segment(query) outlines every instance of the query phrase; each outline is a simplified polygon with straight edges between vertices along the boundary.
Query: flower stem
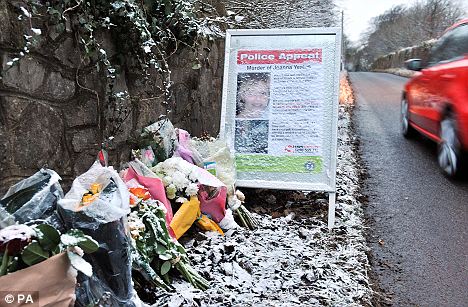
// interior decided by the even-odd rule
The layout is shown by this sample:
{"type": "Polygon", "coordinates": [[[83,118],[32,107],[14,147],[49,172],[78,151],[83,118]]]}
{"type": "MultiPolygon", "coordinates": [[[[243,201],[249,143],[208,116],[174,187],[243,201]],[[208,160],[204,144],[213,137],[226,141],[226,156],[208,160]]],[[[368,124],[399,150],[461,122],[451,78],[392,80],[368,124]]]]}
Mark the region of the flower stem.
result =
{"type": "Polygon", "coordinates": [[[8,266],[12,257],[13,256],[9,256],[7,250],[8,250],[8,246],[3,256],[2,261],[0,268],[0,276],[6,275],[8,266]]]}
{"type": "Polygon", "coordinates": [[[244,227],[249,228],[248,224],[247,223],[244,218],[241,208],[240,206],[236,211],[236,212],[240,219],[242,224],[244,227]]]}
{"type": "Polygon", "coordinates": [[[204,291],[208,289],[209,288],[209,284],[207,280],[206,280],[202,277],[188,264],[181,261],[176,265],[176,267],[187,280],[187,281],[195,287],[204,291]]]}

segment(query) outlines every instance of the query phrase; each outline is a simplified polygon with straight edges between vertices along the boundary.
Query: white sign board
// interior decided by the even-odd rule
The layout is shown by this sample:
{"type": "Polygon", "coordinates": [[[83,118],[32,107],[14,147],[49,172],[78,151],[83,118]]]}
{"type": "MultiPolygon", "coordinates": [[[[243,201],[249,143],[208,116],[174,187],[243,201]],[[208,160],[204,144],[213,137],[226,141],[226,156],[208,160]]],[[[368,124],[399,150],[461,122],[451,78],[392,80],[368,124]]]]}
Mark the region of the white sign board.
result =
{"type": "Polygon", "coordinates": [[[236,155],[237,185],[243,187],[321,191],[330,192],[330,202],[334,203],[336,164],[337,130],[341,33],[339,28],[313,28],[307,29],[227,30],[226,43],[221,132],[236,155]]]}

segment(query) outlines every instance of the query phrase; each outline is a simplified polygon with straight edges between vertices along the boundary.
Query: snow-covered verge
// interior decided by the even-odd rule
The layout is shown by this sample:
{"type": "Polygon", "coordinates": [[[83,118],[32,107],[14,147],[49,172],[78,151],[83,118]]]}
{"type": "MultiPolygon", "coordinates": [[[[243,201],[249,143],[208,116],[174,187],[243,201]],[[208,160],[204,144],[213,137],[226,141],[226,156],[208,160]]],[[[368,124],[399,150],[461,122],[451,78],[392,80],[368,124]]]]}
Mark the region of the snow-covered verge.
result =
{"type": "Polygon", "coordinates": [[[256,231],[242,229],[230,230],[224,237],[214,234],[199,234],[185,243],[194,267],[211,282],[211,288],[204,292],[195,289],[183,280],[177,279],[173,283],[176,289],[174,293],[156,293],[153,306],[330,306],[370,306],[372,293],[368,275],[369,265],[366,254],[367,248],[364,236],[363,213],[359,199],[359,169],[355,151],[355,138],[351,130],[350,106],[340,106],[339,119],[337,181],[337,199],[336,226],[332,232],[328,231],[326,220],[327,201],[324,194],[289,192],[290,197],[281,198],[272,191],[263,190],[254,192],[258,197],[252,211],[259,212],[258,207],[271,214],[255,214],[261,225],[256,231]]]}

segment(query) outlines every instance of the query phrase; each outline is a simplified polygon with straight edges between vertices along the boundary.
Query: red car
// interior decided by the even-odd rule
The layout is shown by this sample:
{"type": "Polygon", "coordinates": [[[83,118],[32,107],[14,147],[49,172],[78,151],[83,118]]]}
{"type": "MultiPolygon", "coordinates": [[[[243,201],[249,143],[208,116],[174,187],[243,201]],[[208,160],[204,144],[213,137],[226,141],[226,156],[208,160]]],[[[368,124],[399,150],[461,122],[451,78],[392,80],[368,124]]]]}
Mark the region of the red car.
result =
{"type": "Polygon", "coordinates": [[[405,137],[410,137],[417,131],[438,143],[438,162],[443,172],[450,177],[458,177],[466,172],[468,145],[468,18],[448,28],[435,44],[431,52],[428,64],[423,67],[421,59],[411,59],[406,62],[406,68],[418,71],[405,85],[401,103],[401,120],[402,132],[405,137]]]}

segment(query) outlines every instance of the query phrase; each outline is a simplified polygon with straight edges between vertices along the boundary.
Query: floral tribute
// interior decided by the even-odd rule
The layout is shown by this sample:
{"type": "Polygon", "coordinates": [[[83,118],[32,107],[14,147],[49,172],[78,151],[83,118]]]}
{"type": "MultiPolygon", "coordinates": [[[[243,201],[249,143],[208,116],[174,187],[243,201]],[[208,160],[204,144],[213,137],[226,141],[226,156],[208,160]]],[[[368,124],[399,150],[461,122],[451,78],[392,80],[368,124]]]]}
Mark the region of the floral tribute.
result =
{"type": "Polygon", "coordinates": [[[0,201],[0,277],[36,265],[59,253],[66,253],[72,266],[79,272],[77,279],[80,285],[76,289],[76,303],[82,305],[110,305],[129,304],[139,299],[134,289],[155,293],[175,291],[172,280],[179,275],[197,289],[204,290],[209,289],[210,281],[196,271],[191,264],[186,250],[179,240],[199,232],[212,232],[212,236],[224,236],[225,231],[239,227],[235,219],[246,227],[255,228],[255,220],[242,204],[244,200],[243,194],[235,189],[235,171],[234,160],[225,143],[219,140],[196,141],[216,153],[199,151],[186,130],[174,128],[168,120],[163,120],[144,130],[141,148],[134,150],[135,158],[126,164],[119,173],[107,164],[107,153],[103,150],[98,154],[98,158],[88,171],[75,178],[70,190],[64,195],[58,182],[61,178],[51,170],[43,170],[13,186],[0,201]]]}

